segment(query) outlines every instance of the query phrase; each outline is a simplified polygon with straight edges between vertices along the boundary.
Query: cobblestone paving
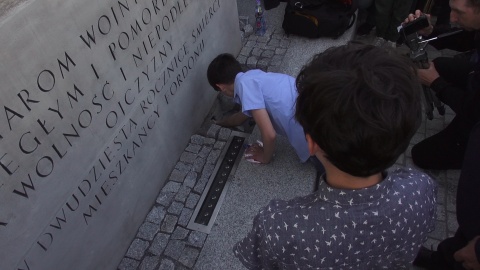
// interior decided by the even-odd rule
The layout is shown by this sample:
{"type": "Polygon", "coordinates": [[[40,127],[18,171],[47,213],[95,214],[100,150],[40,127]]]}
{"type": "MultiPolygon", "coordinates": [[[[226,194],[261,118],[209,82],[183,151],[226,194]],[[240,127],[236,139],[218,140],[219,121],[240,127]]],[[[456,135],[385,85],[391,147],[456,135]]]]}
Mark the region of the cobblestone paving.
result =
{"type": "MultiPolygon", "coordinates": [[[[189,144],[181,156],[145,221],[139,228],[136,236],[118,267],[121,270],[128,270],[139,269],[143,270],[154,269],[166,270],[175,269],[193,269],[208,234],[187,229],[187,224],[214,169],[215,165],[231,131],[213,124],[209,129],[206,136],[198,135],[193,135],[189,144]]],[[[248,68],[257,68],[267,71],[273,71],[277,70],[283,59],[290,43],[289,39],[284,36],[283,30],[268,30],[263,38],[252,35],[244,38],[244,45],[237,59],[248,68]]],[[[437,201],[438,202],[435,231],[431,232],[425,246],[435,249],[440,241],[454,234],[458,226],[456,219],[455,198],[460,170],[449,170],[447,171],[428,171],[429,174],[436,178],[439,186],[437,201]]],[[[420,128],[412,140],[408,149],[396,162],[400,165],[413,166],[410,153],[411,147],[420,141],[442,130],[454,117],[454,113],[447,107],[447,111],[443,116],[435,112],[433,120],[424,120],[420,128]]],[[[437,51],[429,48],[429,56],[432,58],[440,56],[451,56],[455,53],[449,51],[437,51]]],[[[357,39],[370,43],[373,39],[373,35],[357,39]]],[[[404,46],[396,49],[401,53],[405,53],[409,50],[404,46]]]]}
{"type": "Polygon", "coordinates": [[[121,270],[140,269],[144,270],[155,269],[167,270],[172,269],[192,269],[207,237],[205,233],[190,230],[186,228],[197,204],[214,169],[216,163],[231,133],[231,129],[221,128],[216,125],[212,125],[205,136],[193,135],[190,141],[170,175],[168,180],[158,196],[154,205],[147,216],[144,222],[139,228],[136,236],[118,267],[121,270]]]}
{"type": "Polygon", "coordinates": [[[274,29],[268,28],[264,36],[249,35],[248,37],[244,38],[244,44],[237,58],[238,61],[248,69],[260,69],[265,71],[274,72],[279,69],[290,43],[289,39],[285,37],[283,30],[276,29],[272,27],[274,29]]]}

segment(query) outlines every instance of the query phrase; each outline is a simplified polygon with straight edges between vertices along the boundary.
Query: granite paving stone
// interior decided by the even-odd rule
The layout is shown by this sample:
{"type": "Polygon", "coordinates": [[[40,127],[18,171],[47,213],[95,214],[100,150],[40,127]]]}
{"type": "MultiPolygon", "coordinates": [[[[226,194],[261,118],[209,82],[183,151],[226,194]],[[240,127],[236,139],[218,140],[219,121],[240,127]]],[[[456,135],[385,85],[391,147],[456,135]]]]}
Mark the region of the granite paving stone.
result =
{"type": "Polygon", "coordinates": [[[285,54],[287,50],[283,48],[276,48],[275,50],[275,54],[278,55],[283,55],[285,54]]]}
{"type": "Polygon", "coordinates": [[[248,68],[255,69],[257,68],[257,64],[258,60],[257,57],[253,56],[249,56],[251,57],[248,57],[247,62],[246,64],[248,68]]]}
{"type": "Polygon", "coordinates": [[[179,202],[174,201],[167,210],[167,212],[176,215],[180,215],[180,214],[184,207],[184,204],[179,202]]]}
{"type": "Polygon", "coordinates": [[[171,174],[169,180],[171,180],[176,182],[180,182],[180,183],[184,181],[185,175],[186,177],[187,172],[178,170],[179,169],[174,169],[171,174]]]}
{"type": "Polygon", "coordinates": [[[218,141],[214,144],[213,149],[221,149],[219,150],[223,149],[226,143],[222,141],[218,141]]]}
{"type": "Polygon", "coordinates": [[[173,270],[175,269],[175,265],[174,262],[168,259],[163,259],[160,265],[159,270],[173,270]]]}
{"type": "MultiPolygon", "coordinates": [[[[165,206],[169,206],[171,202],[176,194],[175,192],[166,192],[162,191],[157,198],[156,201],[158,203],[161,205],[165,206]]],[[[181,184],[175,183],[175,185],[179,185],[181,184]]],[[[182,186],[179,186],[176,190],[177,190],[182,186]]],[[[164,188],[165,190],[165,187],[164,188]]]]}
{"type": "Polygon", "coordinates": [[[282,62],[283,58],[283,57],[284,56],[280,55],[277,54],[273,56],[271,60],[273,62],[282,62]]]}
{"type": "Polygon", "coordinates": [[[182,212],[178,220],[178,225],[185,226],[187,226],[190,219],[193,213],[193,210],[187,208],[183,208],[182,212]]]}
{"type": "Polygon", "coordinates": [[[447,211],[447,215],[446,213],[447,219],[447,228],[449,232],[455,232],[458,228],[458,224],[456,216],[456,213],[454,212],[447,211]]]}
{"type": "Polygon", "coordinates": [[[185,179],[184,184],[184,186],[191,188],[193,188],[195,185],[198,177],[198,173],[195,171],[191,172],[189,172],[185,179]]]}
{"type": "MultiPolygon", "coordinates": [[[[240,55],[245,56],[249,56],[253,49],[253,47],[243,47],[240,52],[240,55]]],[[[211,125],[214,126],[218,126],[216,125],[211,125]]]]}
{"type": "MultiPolygon", "coordinates": [[[[271,58],[275,55],[275,51],[273,50],[265,50],[262,54],[261,56],[267,58],[271,58]]],[[[268,62],[267,63],[268,65],[268,62]]]]}
{"type": "Polygon", "coordinates": [[[192,231],[189,236],[188,240],[188,244],[192,246],[200,248],[203,246],[204,242],[207,237],[207,234],[197,231],[192,231]]]}
{"type": "Polygon", "coordinates": [[[153,207],[147,216],[146,221],[157,224],[161,224],[161,222],[164,218],[166,214],[166,211],[163,206],[156,206],[154,207],[153,207]]]}
{"type": "Polygon", "coordinates": [[[173,215],[166,215],[165,219],[160,228],[161,231],[163,232],[172,233],[174,230],[178,220],[178,217],[173,215]]]}
{"type": "Polygon", "coordinates": [[[196,154],[198,154],[201,148],[201,145],[195,144],[190,143],[185,150],[186,151],[196,154]]]}
{"type": "Polygon", "coordinates": [[[257,63],[257,68],[263,70],[263,71],[267,71],[270,60],[267,58],[264,58],[260,59],[257,63]]]}
{"type": "Polygon", "coordinates": [[[139,266],[140,262],[136,260],[128,258],[123,258],[118,267],[119,270],[135,270],[139,266]]]}
{"type": "Polygon", "coordinates": [[[180,183],[169,181],[169,183],[168,181],[162,190],[162,193],[176,192],[180,189],[181,185],[181,183],[180,183]]]}
{"type": "Polygon", "coordinates": [[[175,201],[182,202],[183,204],[186,200],[186,199],[190,193],[191,192],[191,188],[188,186],[184,184],[180,189],[178,193],[177,193],[175,197],[175,201]]]}
{"type": "Polygon", "coordinates": [[[437,205],[436,215],[436,219],[440,221],[444,221],[446,220],[446,216],[445,209],[441,206],[443,205],[437,205]]]}
{"type": "Polygon", "coordinates": [[[153,240],[156,234],[159,230],[159,228],[158,224],[150,223],[151,222],[146,222],[142,224],[138,231],[137,236],[137,237],[141,239],[150,241],[153,240]]]}
{"type": "Polygon", "coordinates": [[[210,163],[206,163],[202,171],[201,178],[209,178],[212,174],[215,168],[215,164],[210,163]]]}
{"type": "Polygon", "coordinates": [[[196,207],[198,200],[199,202],[200,196],[200,195],[194,193],[190,193],[186,201],[185,206],[186,207],[192,209],[193,209],[196,207]]]}
{"type": "Polygon", "coordinates": [[[436,220],[435,223],[435,229],[429,236],[438,240],[443,240],[447,234],[447,232],[446,225],[444,221],[440,221],[436,220]]]}
{"type": "Polygon", "coordinates": [[[175,169],[185,172],[189,172],[191,170],[192,166],[192,164],[189,164],[181,162],[177,162],[176,166],[175,164],[175,169]]]}
{"type": "Polygon", "coordinates": [[[142,261],[142,262],[140,266],[140,270],[156,270],[160,260],[160,257],[156,256],[146,256],[142,261]]]}
{"type": "Polygon", "coordinates": [[[251,55],[252,55],[256,57],[260,57],[262,55],[263,51],[262,49],[257,48],[253,48],[252,52],[251,50],[251,55]]]}
{"type": "Polygon", "coordinates": [[[277,38],[273,37],[274,38],[271,38],[268,42],[269,45],[273,47],[279,47],[280,45],[281,40],[277,38]]]}
{"type": "MultiPolygon", "coordinates": [[[[276,48],[275,46],[272,46],[269,42],[265,48],[265,51],[271,51],[275,52],[276,48]]],[[[265,57],[263,54],[261,55],[264,57],[265,57]]]]}
{"type": "Polygon", "coordinates": [[[203,144],[205,137],[200,135],[194,134],[196,135],[192,135],[190,141],[194,144],[203,145],[203,144]]]}
{"type": "Polygon", "coordinates": [[[199,252],[197,249],[191,248],[186,247],[179,259],[179,262],[188,267],[188,268],[192,268],[194,265],[199,254],[199,252]]]}
{"type": "Polygon", "coordinates": [[[216,140],[215,138],[211,138],[207,137],[206,139],[205,137],[204,144],[205,145],[213,146],[215,144],[216,140]]]}
{"type": "Polygon", "coordinates": [[[185,239],[190,231],[186,229],[179,226],[177,226],[171,237],[171,239],[177,240],[181,240],[185,239]]]}
{"type": "Polygon", "coordinates": [[[226,128],[222,128],[219,133],[218,138],[218,140],[223,141],[227,141],[230,136],[230,135],[232,132],[232,130],[226,128]]]}
{"type": "Polygon", "coordinates": [[[219,157],[221,153],[221,151],[219,150],[212,150],[207,158],[206,163],[209,164],[215,164],[219,157]]]}
{"type": "Polygon", "coordinates": [[[438,186],[437,189],[437,203],[443,206],[440,207],[442,207],[447,203],[446,200],[446,188],[442,186],[438,186]]]}
{"type": "Polygon", "coordinates": [[[221,127],[217,125],[211,125],[207,132],[207,137],[212,138],[216,138],[219,132],[221,127]]]}
{"type": "Polygon", "coordinates": [[[185,242],[178,240],[170,240],[164,252],[165,255],[170,257],[173,259],[178,260],[182,254],[185,248],[185,242]]]}
{"type": "Polygon", "coordinates": [[[188,163],[190,163],[192,164],[195,160],[197,156],[197,154],[192,153],[184,151],[180,157],[180,161],[188,163]]]}
{"type": "Polygon", "coordinates": [[[197,157],[193,165],[192,171],[193,170],[195,172],[201,172],[205,163],[206,163],[206,159],[201,157],[197,157]]]}
{"type": "Polygon", "coordinates": [[[257,40],[257,44],[255,46],[256,48],[265,49],[266,49],[268,45],[267,46],[267,42],[264,42],[260,40],[257,40]]]}
{"type": "Polygon", "coordinates": [[[237,61],[241,64],[242,67],[246,68],[246,67],[248,56],[240,55],[237,57],[237,61]]]}
{"type": "Polygon", "coordinates": [[[151,253],[155,255],[161,255],[166,247],[170,238],[170,234],[158,233],[155,237],[149,249],[147,250],[151,253]]]}
{"type": "Polygon", "coordinates": [[[145,251],[148,247],[150,242],[139,239],[134,239],[132,243],[127,251],[126,256],[130,257],[131,258],[139,260],[143,257],[145,251]]]}
{"type": "Polygon", "coordinates": [[[209,180],[209,178],[207,177],[202,176],[199,180],[194,188],[194,191],[197,193],[201,194],[205,188],[205,187],[209,180]]]}
{"type": "Polygon", "coordinates": [[[198,157],[205,158],[208,156],[210,152],[213,148],[212,146],[203,146],[202,149],[198,155],[198,157]]]}
{"type": "Polygon", "coordinates": [[[253,48],[256,44],[256,40],[248,40],[244,45],[244,47],[251,47],[253,48]]]}

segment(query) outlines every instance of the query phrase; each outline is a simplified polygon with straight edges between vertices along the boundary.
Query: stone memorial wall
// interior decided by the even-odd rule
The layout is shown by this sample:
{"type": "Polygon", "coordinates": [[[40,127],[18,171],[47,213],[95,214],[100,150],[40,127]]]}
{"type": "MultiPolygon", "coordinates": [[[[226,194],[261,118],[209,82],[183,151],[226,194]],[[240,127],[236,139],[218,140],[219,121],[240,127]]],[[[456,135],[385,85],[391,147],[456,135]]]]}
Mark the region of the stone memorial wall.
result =
{"type": "Polygon", "coordinates": [[[0,269],[115,269],[191,136],[201,124],[213,104],[216,94],[207,83],[206,68],[213,57],[222,52],[237,54],[241,47],[236,0],[116,0],[108,1],[30,0],[22,3],[0,18],[0,213],[0,269]]]}

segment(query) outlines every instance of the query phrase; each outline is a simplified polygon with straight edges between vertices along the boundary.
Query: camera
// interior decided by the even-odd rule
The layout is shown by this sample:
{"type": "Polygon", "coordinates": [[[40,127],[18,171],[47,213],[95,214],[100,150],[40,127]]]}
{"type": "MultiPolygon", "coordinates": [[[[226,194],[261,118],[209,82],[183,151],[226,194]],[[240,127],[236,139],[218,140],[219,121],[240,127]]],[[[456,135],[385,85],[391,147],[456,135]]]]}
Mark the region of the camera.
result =
{"type": "Polygon", "coordinates": [[[429,22],[425,14],[423,14],[414,20],[403,25],[400,31],[401,36],[402,35],[407,36],[414,34],[418,31],[429,26],[429,22]]]}
{"type": "Polygon", "coordinates": [[[426,52],[424,50],[427,44],[426,42],[422,42],[422,37],[416,32],[429,26],[429,22],[427,16],[423,14],[411,22],[410,22],[403,25],[399,32],[404,42],[410,50],[410,58],[421,68],[428,68],[428,58],[426,52]]]}
{"type": "MultiPolygon", "coordinates": [[[[429,67],[429,63],[427,53],[425,48],[429,40],[423,40],[422,36],[418,35],[418,31],[425,28],[429,26],[429,22],[427,16],[423,14],[413,21],[407,23],[402,26],[399,32],[405,43],[410,50],[409,58],[420,68],[425,69],[429,67]]],[[[430,88],[424,86],[423,89],[425,100],[425,106],[427,118],[431,120],[433,119],[433,113],[435,106],[441,116],[445,114],[445,109],[444,105],[436,96],[430,88]]]]}

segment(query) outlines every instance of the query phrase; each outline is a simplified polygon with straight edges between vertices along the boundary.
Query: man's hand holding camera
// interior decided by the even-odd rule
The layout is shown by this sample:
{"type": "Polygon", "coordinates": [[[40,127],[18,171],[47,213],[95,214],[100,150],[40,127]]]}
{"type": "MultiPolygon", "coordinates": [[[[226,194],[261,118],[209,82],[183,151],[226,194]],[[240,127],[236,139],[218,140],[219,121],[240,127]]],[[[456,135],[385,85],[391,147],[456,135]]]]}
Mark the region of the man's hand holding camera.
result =
{"type": "MultiPolygon", "coordinates": [[[[403,23],[403,27],[406,28],[410,26],[420,35],[427,36],[431,34],[433,30],[433,27],[430,20],[430,15],[422,13],[420,10],[416,10],[414,14],[409,14],[403,23]],[[418,19],[424,19],[425,17],[429,25],[421,29],[417,29],[418,26],[414,26],[413,23],[418,19]]],[[[429,61],[428,68],[423,68],[416,70],[421,83],[429,88],[433,81],[440,77],[437,71],[433,62],[429,61]]],[[[420,24],[424,26],[424,23],[420,24]]]]}
{"type": "Polygon", "coordinates": [[[417,74],[421,83],[426,86],[429,87],[430,87],[431,83],[441,76],[439,74],[437,71],[433,62],[429,61],[429,67],[425,69],[417,69],[417,74]]]}
{"type": "Polygon", "coordinates": [[[414,14],[409,14],[407,18],[404,21],[404,25],[412,22],[419,18],[423,15],[426,16],[429,25],[426,27],[417,31],[417,33],[423,36],[427,36],[431,34],[433,30],[433,25],[431,24],[430,17],[431,17],[430,14],[426,14],[421,12],[420,10],[416,10],[414,14]]]}

